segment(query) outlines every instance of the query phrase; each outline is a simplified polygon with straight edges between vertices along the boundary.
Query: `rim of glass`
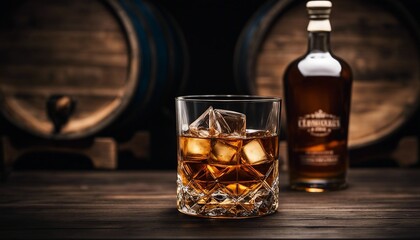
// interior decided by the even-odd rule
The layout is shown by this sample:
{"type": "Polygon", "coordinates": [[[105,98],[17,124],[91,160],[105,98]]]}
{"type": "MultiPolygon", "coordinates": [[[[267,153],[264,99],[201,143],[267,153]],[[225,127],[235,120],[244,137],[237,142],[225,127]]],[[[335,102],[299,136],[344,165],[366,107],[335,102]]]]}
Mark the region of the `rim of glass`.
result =
{"type": "Polygon", "coordinates": [[[184,101],[189,102],[187,101],[202,102],[281,102],[282,100],[281,98],[277,97],[264,96],[252,95],[188,95],[184,96],[180,96],[176,97],[176,101],[184,101]]]}

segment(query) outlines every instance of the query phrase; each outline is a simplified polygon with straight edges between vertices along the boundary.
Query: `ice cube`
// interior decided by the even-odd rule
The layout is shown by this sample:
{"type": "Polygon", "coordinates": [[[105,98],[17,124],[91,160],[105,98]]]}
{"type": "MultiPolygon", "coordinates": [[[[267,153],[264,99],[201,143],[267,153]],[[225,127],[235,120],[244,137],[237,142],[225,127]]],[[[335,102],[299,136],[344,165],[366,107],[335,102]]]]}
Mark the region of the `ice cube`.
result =
{"type": "Polygon", "coordinates": [[[237,154],[241,140],[231,141],[218,140],[220,139],[216,140],[212,148],[212,150],[210,156],[210,162],[215,164],[232,165],[238,164],[238,156],[237,154]]]}
{"type": "Polygon", "coordinates": [[[268,130],[259,130],[251,129],[247,129],[246,132],[246,137],[249,138],[258,138],[272,136],[272,132],[271,134],[268,130]]]}
{"type": "Polygon", "coordinates": [[[210,139],[202,138],[186,138],[185,143],[185,149],[186,149],[185,153],[187,158],[190,159],[202,160],[207,159],[209,154],[211,150],[211,143],[210,139]]]}
{"type": "Polygon", "coordinates": [[[250,164],[259,164],[264,162],[267,161],[267,155],[262,144],[259,139],[255,139],[243,146],[242,151],[242,155],[245,161],[250,164]]]}
{"type": "Polygon", "coordinates": [[[274,134],[278,132],[279,122],[280,110],[281,112],[280,104],[281,103],[277,102],[273,104],[273,106],[272,110],[271,110],[266,123],[266,128],[270,133],[274,134]]]}
{"type": "Polygon", "coordinates": [[[220,134],[224,136],[232,137],[244,137],[246,134],[246,116],[243,114],[238,112],[220,109],[214,109],[214,118],[214,122],[212,125],[215,130],[220,134]]]}
{"type": "Polygon", "coordinates": [[[209,107],[205,112],[192,123],[190,124],[189,128],[190,132],[193,136],[204,137],[208,137],[217,136],[221,135],[227,137],[236,137],[240,136],[242,137],[246,135],[246,118],[244,114],[237,112],[227,110],[217,109],[213,109],[213,107],[209,107]]]}
{"type": "Polygon", "coordinates": [[[211,117],[209,116],[214,114],[213,111],[213,107],[210,106],[204,113],[197,118],[194,122],[189,125],[189,133],[193,135],[193,136],[202,137],[209,137],[215,135],[215,133],[213,129],[211,129],[210,122],[211,117]]]}

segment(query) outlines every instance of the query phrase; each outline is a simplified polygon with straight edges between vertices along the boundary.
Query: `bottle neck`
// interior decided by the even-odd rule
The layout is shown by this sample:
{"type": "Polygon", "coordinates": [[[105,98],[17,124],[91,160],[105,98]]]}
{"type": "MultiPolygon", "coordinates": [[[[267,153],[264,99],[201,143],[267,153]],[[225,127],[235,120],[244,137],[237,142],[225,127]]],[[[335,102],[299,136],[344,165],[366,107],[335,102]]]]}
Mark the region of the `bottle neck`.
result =
{"type": "Polygon", "coordinates": [[[330,52],[330,32],[326,31],[318,32],[313,32],[309,31],[308,34],[308,52],[330,52]]]}

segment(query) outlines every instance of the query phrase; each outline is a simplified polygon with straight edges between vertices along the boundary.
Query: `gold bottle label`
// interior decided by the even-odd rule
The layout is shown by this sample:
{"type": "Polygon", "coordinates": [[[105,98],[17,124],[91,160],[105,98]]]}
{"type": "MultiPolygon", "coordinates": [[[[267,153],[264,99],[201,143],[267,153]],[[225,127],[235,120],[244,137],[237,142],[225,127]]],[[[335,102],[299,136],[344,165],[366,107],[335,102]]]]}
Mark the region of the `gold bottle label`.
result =
{"type": "Polygon", "coordinates": [[[320,109],[312,114],[307,114],[303,117],[299,117],[298,121],[298,125],[299,129],[305,130],[311,135],[317,137],[323,137],[327,136],[334,130],[339,129],[341,125],[340,122],[340,117],[327,113],[320,109]]]}

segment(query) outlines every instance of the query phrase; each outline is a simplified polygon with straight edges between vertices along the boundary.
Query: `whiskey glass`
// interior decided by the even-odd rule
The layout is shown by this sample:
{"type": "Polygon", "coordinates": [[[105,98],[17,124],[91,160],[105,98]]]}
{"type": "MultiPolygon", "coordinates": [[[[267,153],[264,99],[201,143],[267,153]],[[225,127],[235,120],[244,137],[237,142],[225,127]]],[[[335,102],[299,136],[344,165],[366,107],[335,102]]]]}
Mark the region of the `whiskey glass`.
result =
{"type": "Polygon", "coordinates": [[[223,95],[202,95],[198,96],[182,96],[176,98],[177,154],[178,165],[177,170],[177,208],[182,213],[195,216],[214,218],[245,218],[262,216],[276,212],[278,206],[279,184],[279,123],[281,112],[281,99],[272,97],[223,95]]]}

